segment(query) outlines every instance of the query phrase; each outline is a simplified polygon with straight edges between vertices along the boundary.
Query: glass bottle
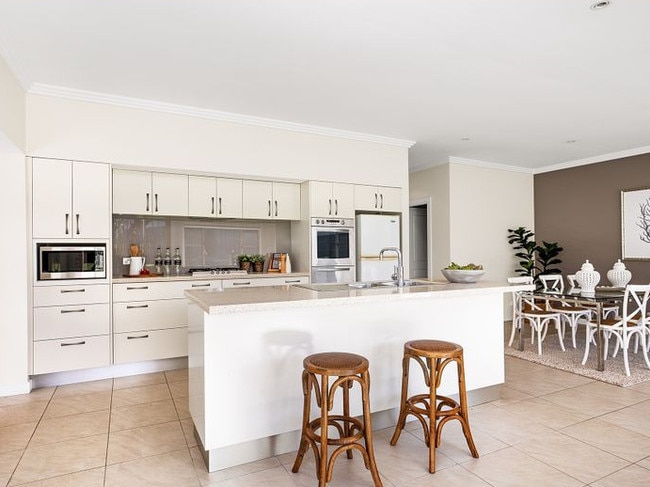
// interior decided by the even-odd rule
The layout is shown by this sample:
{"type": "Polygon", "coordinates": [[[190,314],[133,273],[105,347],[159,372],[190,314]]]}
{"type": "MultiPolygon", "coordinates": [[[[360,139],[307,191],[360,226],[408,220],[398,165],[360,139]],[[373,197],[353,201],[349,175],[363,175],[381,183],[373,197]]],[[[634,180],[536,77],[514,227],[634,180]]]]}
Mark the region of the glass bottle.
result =
{"type": "Polygon", "coordinates": [[[176,248],[174,254],[173,258],[174,274],[176,275],[180,275],[182,262],[179,248],[176,248]]]}
{"type": "Polygon", "coordinates": [[[162,252],[160,247],[159,246],[156,250],[154,261],[155,267],[155,273],[158,274],[162,274],[162,266],[163,262],[162,257],[162,252]]]}
{"type": "Polygon", "coordinates": [[[171,272],[172,259],[171,255],[170,248],[166,248],[165,255],[163,260],[164,270],[164,274],[168,276],[171,272]]]}

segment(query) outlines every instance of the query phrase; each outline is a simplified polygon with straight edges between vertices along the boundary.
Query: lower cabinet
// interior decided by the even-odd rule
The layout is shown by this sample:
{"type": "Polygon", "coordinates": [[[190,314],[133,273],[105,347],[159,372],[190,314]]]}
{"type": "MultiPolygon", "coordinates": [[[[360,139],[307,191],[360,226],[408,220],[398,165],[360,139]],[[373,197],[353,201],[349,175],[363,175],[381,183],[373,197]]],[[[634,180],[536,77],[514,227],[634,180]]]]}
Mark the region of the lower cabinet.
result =
{"type": "Polygon", "coordinates": [[[305,276],[292,277],[288,276],[286,277],[271,277],[247,279],[246,278],[232,279],[226,279],[222,281],[223,289],[233,288],[254,287],[278,286],[283,285],[308,284],[309,280],[309,277],[305,276]]]}
{"type": "Polygon", "coordinates": [[[188,339],[187,326],[177,328],[158,330],[151,330],[135,332],[119,333],[114,333],[114,363],[118,364],[149,360],[178,357],[187,355],[187,345],[188,339]]]}
{"type": "Polygon", "coordinates": [[[33,328],[33,371],[34,375],[97,367],[108,366],[111,362],[109,285],[75,285],[38,287],[34,287],[33,328]]]}

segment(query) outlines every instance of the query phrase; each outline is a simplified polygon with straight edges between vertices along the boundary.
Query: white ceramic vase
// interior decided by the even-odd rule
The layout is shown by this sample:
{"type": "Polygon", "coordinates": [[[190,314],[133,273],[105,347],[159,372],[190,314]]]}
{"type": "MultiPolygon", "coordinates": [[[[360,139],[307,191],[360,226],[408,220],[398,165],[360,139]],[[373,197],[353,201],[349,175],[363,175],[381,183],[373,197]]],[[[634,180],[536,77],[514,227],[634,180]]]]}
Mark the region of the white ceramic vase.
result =
{"type": "Polygon", "coordinates": [[[582,265],[580,271],[576,272],[575,278],[580,287],[581,292],[587,293],[591,293],[595,292],[595,288],[600,280],[600,276],[599,272],[595,271],[593,265],[587,259],[582,265]]]}
{"type": "Polygon", "coordinates": [[[607,273],[607,277],[610,282],[613,285],[611,286],[623,288],[630,282],[632,276],[630,271],[626,269],[625,264],[619,259],[607,273]]]}

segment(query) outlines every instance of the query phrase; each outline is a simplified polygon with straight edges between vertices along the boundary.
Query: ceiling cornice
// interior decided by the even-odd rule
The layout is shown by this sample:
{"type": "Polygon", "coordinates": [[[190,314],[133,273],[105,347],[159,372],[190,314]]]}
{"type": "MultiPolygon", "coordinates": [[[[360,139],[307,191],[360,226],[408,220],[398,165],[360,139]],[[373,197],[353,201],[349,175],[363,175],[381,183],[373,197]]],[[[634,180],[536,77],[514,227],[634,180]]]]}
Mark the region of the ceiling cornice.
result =
{"type": "Polygon", "coordinates": [[[558,170],[567,169],[580,166],[602,162],[650,153],[650,146],[642,146],[644,147],[635,148],[617,152],[595,156],[588,158],[566,162],[540,168],[535,170],[533,174],[539,174],[558,170]]]}
{"type": "Polygon", "coordinates": [[[459,164],[487,168],[502,170],[513,172],[518,172],[522,173],[533,174],[533,169],[521,167],[485,161],[449,156],[449,164],[459,164]]]}
{"type": "Polygon", "coordinates": [[[38,83],[34,83],[29,90],[30,94],[50,96],[88,102],[105,104],[200,118],[270,128],[279,129],[324,136],[341,138],[407,148],[413,147],[415,141],[318,126],[284,121],[266,118],[219,111],[168,103],[81,90],[38,83]]]}

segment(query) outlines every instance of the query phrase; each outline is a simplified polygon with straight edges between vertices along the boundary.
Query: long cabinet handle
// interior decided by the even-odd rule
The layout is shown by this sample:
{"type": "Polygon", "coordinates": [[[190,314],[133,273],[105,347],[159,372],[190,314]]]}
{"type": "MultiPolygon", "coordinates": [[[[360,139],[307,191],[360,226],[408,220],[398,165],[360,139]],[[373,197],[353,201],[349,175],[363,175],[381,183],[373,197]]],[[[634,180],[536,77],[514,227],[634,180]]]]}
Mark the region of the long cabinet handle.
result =
{"type": "Polygon", "coordinates": [[[79,226],[80,220],[80,216],[78,212],[76,215],[76,234],[79,235],[80,235],[80,230],[79,226]]]}
{"type": "Polygon", "coordinates": [[[191,286],[192,288],[205,287],[209,287],[212,285],[208,283],[205,284],[192,284],[191,286]]]}
{"type": "Polygon", "coordinates": [[[268,200],[268,215],[270,218],[271,214],[271,200],[268,200]]]}
{"type": "Polygon", "coordinates": [[[147,308],[150,306],[147,304],[143,304],[145,305],[128,305],[127,304],[126,309],[140,309],[147,308]]]}
{"type": "Polygon", "coordinates": [[[222,198],[220,197],[218,197],[218,202],[219,206],[218,213],[220,216],[222,213],[222,198]]]}
{"type": "Polygon", "coordinates": [[[300,283],[301,281],[300,279],[296,279],[290,280],[288,279],[284,281],[286,285],[287,284],[296,283],[300,283]]]}
{"type": "Polygon", "coordinates": [[[378,206],[378,194],[376,193],[374,193],[375,198],[375,202],[374,207],[377,208],[378,206]]]}
{"type": "Polygon", "coordinates": [[[158,205],[158,196],[157,192],[154,196],[155,200],[155,207],[154,212],[159,212],[158,205]]]}
{"type": "Polygon", "coordinates": [[[86,291],[84,288],[80,288],[82,289],[68,289],[60,290],[60,293],[82,293],[86,291]]]}
{"type": "Polygon", "coordinates": [[[250,285],[251,285],[251,282],[249,281],[245,281],[247,282],[235,282],[231,285],[235,286],[250,285]]]}
{"type": "Polygon", "coordinates": [[[138,339],[145,339],[149,338],[149,335],[147,334],[143,335],[135,336],[127,336],[127,340],[138,339]]]}
{"type": "Polygon", "coordinates": [[[275,215],[277,218],[278,214],[278,202],[279,201],[275,200],[275,215]]]}
{"type": "Polygon", "coordinates": [[[335,199],[335,215],[338,216],[338,199],[335,199]]]}
{"type": "Polygon", "coordinates": [[[69,235],[69,213],[66,213],[65,216],[65,234],[68,235],[69,235]]]}
{"type": "Polygon", "coordinates": [[[380,208],[383,209],[384,205],[384,201],[383,194],[380,194],[380,208]]]}
{"type": "Polygon", "coordinates": [[[150,210],[150,194],[148,191],[146,194],[146,212],[149,212],[150,210]]]}
{"type": "Polygon", "coordinates": [[[135,286],[133,287],[128,287],[125,289],[130,290],[147,290],[150,288],[147,286],[135,286]]]}
{"type": "Polygon", "coordinates": [[[312,271],[321,272],[343,271],[350,271],[352,267],[321,267],[319,268],[313,268],[312,271]]]}
{"type": "Polygon", "coordinates": [[[332,199],[327,200],[329,201],[329,208],[328,215],[332,216],[332,199]]]}
{"type": "Polygon", "coordinates": [[[211,214],[214,215],[215,213],[215,198],[213,195],[211,198],[211,214]]]}
{"type": "Polygon", "coordinates": [[[70,346],[75,346],[84,345],[87,343],[84,341],[78,341],[80,342],[65,343],[61,343],[60,345],[61,347],[70,346]]]}
{"type": "Polygon", "coordinates": [[[60,310],[61,315],[62,314],[73,313],[83,313],[87,310],[84,308],[80,308],[82,309],[68,310],[60,310]]]}

